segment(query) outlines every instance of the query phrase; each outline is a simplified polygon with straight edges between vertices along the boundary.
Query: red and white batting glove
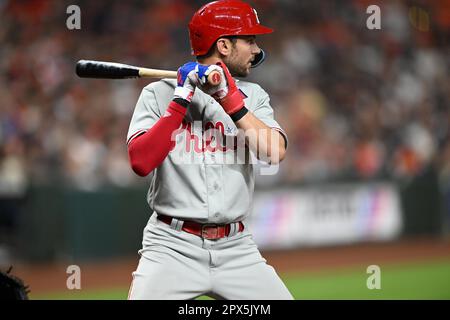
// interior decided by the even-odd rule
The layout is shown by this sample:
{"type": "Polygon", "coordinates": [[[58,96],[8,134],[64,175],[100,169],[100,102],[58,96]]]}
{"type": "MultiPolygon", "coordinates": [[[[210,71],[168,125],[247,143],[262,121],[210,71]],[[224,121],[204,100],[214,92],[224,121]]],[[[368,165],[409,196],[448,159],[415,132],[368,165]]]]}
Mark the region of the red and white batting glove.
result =
{"type": "Polygon", "coordinates": [[[206,71],[202,72],[202,65],[199,65],[198,79],[200,88],[206,93],[212,96],[222,107],[229,116],[235,121],[239,120],[249,111],[245,107],[242,93],[237,87],[235,81],[231,75],[226,65],[222,62],[219,62],[215,65],[208,66],[206,71]],[[216,86],[212,87],[207,84],[207,77],[212,71],[216,71],[220,72],[222,81],[216,86]]]}

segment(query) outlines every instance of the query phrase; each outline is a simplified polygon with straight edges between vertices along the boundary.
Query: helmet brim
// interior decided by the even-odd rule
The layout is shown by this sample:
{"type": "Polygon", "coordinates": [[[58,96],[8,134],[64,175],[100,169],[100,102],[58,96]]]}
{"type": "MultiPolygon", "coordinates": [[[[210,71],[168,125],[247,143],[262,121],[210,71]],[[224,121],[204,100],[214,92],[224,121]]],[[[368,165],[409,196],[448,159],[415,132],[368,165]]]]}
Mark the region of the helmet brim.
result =
{"type": "Polygon", "coordinates": [[[266,27],[262,25],[257,25],[250,28],[246,28],[245,30],[236,32],[234,35],[256,35],[269,34],[274,32],[274,30],[272,28],[266,27]]]}

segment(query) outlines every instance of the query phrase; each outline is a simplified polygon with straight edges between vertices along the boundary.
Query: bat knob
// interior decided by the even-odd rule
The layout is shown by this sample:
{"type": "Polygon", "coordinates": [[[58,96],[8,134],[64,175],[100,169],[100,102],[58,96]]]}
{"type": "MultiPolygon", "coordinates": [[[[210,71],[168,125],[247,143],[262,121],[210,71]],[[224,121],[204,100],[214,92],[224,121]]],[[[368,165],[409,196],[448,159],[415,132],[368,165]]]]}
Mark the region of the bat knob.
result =
{"type": "Polygon", "coordinates": [[[212,71],[208,76],[208,83],[212,86],[216,86],[220,84],[221,80],[221,76],[220,72],[216,71],[212,71]]]}

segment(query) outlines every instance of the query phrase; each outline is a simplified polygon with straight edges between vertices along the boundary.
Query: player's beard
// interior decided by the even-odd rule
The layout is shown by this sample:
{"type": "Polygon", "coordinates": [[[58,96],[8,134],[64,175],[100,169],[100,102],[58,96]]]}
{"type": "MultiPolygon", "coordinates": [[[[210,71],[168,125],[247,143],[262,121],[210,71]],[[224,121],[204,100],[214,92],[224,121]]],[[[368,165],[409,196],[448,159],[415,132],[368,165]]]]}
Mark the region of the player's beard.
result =
{"type": "Polygon", "coordinates": [[[250,69],[249,64],[250,60],[245,60],[244,62],[242,58],[238,56],[236,51],[233,51],[231,55],[225,59],[224,58],[224,62],[228,68],[230,72],[233,77],[246,77],[250,74],[250,69]]]}

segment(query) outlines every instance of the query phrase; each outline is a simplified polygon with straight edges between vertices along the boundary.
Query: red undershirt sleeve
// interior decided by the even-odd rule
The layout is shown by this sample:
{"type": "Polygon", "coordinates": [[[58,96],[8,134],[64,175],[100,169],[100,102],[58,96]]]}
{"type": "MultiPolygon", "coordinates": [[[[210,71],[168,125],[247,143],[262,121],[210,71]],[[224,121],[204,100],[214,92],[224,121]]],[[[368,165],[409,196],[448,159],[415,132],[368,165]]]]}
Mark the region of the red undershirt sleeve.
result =
{"type": "Polygon", "coordinates": [[[132,168],[135,173],[140,176],[146,176],[162,163],[168,154],[170,150],[174,147],[175,141],[172,141],[172,134],[175,130],[179,129],[185,114],[186,114],[187,108],[174,101],[171,101],[165,114],[146,132],[132,139],[128,145],[128,150],[129,160],[132,168]]]}

